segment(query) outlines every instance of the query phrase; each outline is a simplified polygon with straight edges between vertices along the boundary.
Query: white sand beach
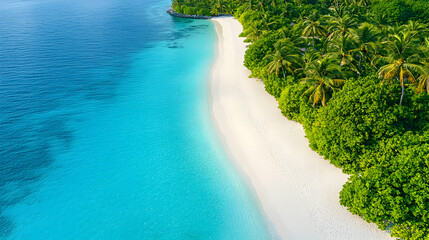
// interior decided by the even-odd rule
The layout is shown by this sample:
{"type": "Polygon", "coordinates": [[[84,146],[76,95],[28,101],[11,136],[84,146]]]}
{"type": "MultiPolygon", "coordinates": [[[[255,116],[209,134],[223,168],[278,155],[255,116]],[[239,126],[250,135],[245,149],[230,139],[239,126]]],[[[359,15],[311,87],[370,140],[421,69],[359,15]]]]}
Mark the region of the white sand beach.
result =
{"type": "Polygon", "coordinates": [[[387,232],[381,231],[373,224],[368,223],[359,217],[352,214],[339,204],[339,193],[348,176],[344,174],[309,148],[302,126],[298,123],[289,120],[281,114],[276,101],[273,97],[266,93],[262,82],[248,78],[250,72],[243,65],[246,44],[238,36],[242,30],[241,24],[235,19],[231,17],[213,19],[218,36],[216,59],[212,68],[209,92],[213,121],[222,140],[224,145],[238,169],[248,177],[264,211],[274,225],[281,238],[285,240],[315,240],[319,239],[340,240],[365,240],[392,239],[387,232]]]}

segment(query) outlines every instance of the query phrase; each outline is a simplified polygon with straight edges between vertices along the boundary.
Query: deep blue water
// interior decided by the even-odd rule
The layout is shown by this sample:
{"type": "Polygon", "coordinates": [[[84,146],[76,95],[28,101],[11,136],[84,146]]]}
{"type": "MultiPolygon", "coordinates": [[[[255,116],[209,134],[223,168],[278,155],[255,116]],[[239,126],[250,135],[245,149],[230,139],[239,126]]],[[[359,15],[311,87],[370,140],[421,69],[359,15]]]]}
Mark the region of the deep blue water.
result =
{"type": "Polygon", "coordinates": [[[228,239],[247,240],[272,238],[260,209],[249,188],[231,165],[218,140],[210,120],[206,88],[206,79],[214,53],[215,33],[211,21],[175,19],[164,13],[170,4],[168,0],[1,0],[0,5],[0,239],[228,239]]]}

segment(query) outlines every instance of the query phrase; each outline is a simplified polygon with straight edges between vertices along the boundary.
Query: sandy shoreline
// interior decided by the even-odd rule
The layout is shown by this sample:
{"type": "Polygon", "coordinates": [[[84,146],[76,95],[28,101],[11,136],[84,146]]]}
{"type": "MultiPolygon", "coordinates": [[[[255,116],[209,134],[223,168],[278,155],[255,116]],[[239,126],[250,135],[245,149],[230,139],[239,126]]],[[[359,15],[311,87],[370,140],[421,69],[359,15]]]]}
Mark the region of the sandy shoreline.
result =
{"type": "Polygon", "coordinates": [[[348,176],[343,173],[310,149],[301,125],[283,117],[274,98],[265,92],[263,83],[248,78],[250,72],[243,66],[244,54],[246,47],[243,39],[238,37],[243,28],[238,21],[231,17],[212,19],[215,24],[218,37],[216,57],[210,75],[209,91],[212,119],[223,143],[237,167],[248,177],[264,211],[274,225],[280,236],[283,240],[304,239],[372,240],[383,239],[391,239],[388,233],[378,230],[374,224],[370,224],[358,217],[351,214],[339,204],[339,193],[348,176]]]}

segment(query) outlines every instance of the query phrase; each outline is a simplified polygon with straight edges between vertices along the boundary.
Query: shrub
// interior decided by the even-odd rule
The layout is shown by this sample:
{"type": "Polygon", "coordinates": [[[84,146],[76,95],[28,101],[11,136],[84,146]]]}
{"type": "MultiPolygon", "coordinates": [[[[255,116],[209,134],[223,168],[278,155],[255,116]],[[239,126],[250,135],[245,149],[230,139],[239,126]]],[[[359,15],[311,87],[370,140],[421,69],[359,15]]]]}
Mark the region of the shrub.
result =
{"type": "Polygon", "coordinates": [[[405,0],[390,0],[386,1],[384,0],[377,3],[372,6],[372,12],[375,14],[382,14],[380,13],[386,14],[387,18],[390,23],[405,23],[409,19],[413,17],[413,12],[408,4],[406,4],[405,0]]]}
{"type": "Polygon", "coordinates": [[[398,151],[398,155],[390,159],[382,165],[376,165],[367,169],[359,175],[353,175],[345,185],[340,194],[340,203],[345,206],[353,213],[361,216],[368,221],[375,222],[380,228],[385,229],[389,224],[394,223],[391,229],[393,236],[405,239],[429,239],[429,131],[422,134],[414,134],[409,132],[404,136],[395,136],[393,141],[390,141],[390,148],[394,148],[398,151]]]}
{"type": "Polygon", "coordinates": [[[299,84],[294,84],[286,87],[282,92],[279,101],[279,108],[284,116],[291,120],[299,121],[300,111],[301,102],[306,101],[307,103],[308,99],[308,98],[302,95],[307,90],[308,86],[305,84],[301,84],[297,83],[299,84]]]}
{"type": "Polygon", "coordinates": [[[210,15],[210,10],[206,8],[202,9],[198,11],[197,12],[198,15],[206,15],[206,16],[210,15]]]}
{"type": "Polygon", "coordinates": [[[274,48],[273,46],[277,40],[273,37],[269,37],[271,38],[266,37],[268,38],[261,38],[253,43],[249,47],[246,51],[245,57],[244,64],[247,68],[253,72],[253,69],[257,67],[264,67],[268,64],[268,60],[264,59],[263,59],[268,53],[272,52],[274,48]]]}
{"type": "Polygon", "coordinates": [[[367,165],[361,158],[367,151],[377,151],[376,147],[378,142],[402,133],[422,129],[428,121],[429,111],[427,104],[415,104],[414,101],[429,101],[427,95],[415,95],[411,89],[407,89],[406,99],[411,99],[401,107],[397,103],[400,92],[398,84],[387,84],[381,85],[379,80],[375,75],[362,78],[348,80],[342,90],[336,93],[325,108],[321,108],[316,118],[308,132],[308,137],[313,147],[322,155],[331,160],[334,165],[344,168],[344,172],[353,172],[362,170],[363,166],[367,165]]]}
{"type": "Polygon", "coordinates": [[[287,78],[286,79],[275,75],[276,74],[267,74],[263,77],[263,81],[265,85],[265,89],[266,91],[277,99],[280,98],[280,95],[284,87],[288,85],[295,80],[293,76],[287,76],[287,78]]]}

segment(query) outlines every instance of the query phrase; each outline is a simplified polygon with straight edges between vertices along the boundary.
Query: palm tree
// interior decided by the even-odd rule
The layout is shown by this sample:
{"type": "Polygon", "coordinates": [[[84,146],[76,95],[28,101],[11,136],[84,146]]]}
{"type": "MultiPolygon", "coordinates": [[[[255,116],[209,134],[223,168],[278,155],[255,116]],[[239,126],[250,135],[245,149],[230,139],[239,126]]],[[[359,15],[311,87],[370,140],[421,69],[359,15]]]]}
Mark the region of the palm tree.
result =
{"type": "Polygon", "coordinates": [[[265,12],[264,1],[259,1],[257,5],[259,8],[258,10],[262,12],[265,12]]]}
{"type": "Polygon", "coordinates": [[[312,38],[312,44],[314,50],[315,48],[315,38],[318,37],[326,36],[326,28],[322,25],[321,21],[317,19],[317,10],[314,10],[304,21],[304,26],[305,26],[302,33],[303,36],[312,38]]]}
{"type": "Polygon", "coordinates": [[[340,67],[335,61],[335,59],[325,56],[326,57],[314,61],[306,67],[305,72],[307,77],[302,80],[311,86],[302,95],[309,95],[309,101],[313,103],[313,108],[316,104],[321,103],[325,108],[327,102],[334,92],[336,92],[339,88],[344,82],[344,78],[343,80],[340,67]]]}
{"type": "Polygon", "coordinates": [[[404,26],[404,30],[412,32],[416,34],[416,36],[418,36],[420,41],[424,42],[426,40],[424,39],[427,35],[428,31],[428,25],[420,22],[419,21],[415,21],[409,20],[407,24],[404,26]]]}
{"type": "Polygon", "coordinates": [[[371,4],[371,0],[353,0],[355,1],[353,2],[359,6],[369,6],[371,4]]]}
{"type": "MultiPolygon", "coordinates": [[[[253,24],[245,25],[245,27],[243,33],[249,40],[253,42],[259,39],[260,36],[264,34],[268,33],[273,30],[278,28],[278,19],[274,16],[268,12],[264,12],[266,13],[254,13],[258,15],[253,16],[247,15],[251,18],[257,18],[257,20],[253,19],[253,24]]],[[[246,18],[243,20],[246,21],[246,18]]]]}
{"type": "Polygon", "coordinates": [[[387,57],[385,58],[391,61],[391,63],[386,65],[385,65],[379,69],[378,74],[379,72],[379,77],[383,77],[384,80],[388,80],[389,82],[393,82],[394,79],[399,79],[401,86],[402,90],[401,91],[401,96],[399,105],[402,105],[404,94],[405,85],[405,81],[407,80],[413,83],[415,83],[416,79],[413,74],[411,70],[415,70],[419,68],[419,66],[415,64],[409,63],[408,63],[402,59],[393,60],[395,59],[391,57],[387,57]]]}
{"type": "Polygon", "coordinates": [[[217,15],[221,13],[225,13],[226,6],[225,2],[224,2],[221,0],[215,0],[214,4],[213,5],[214,8],[212,9],[211,13],[215,15],[217,15]]]}
{"type": "Polygon", "coordinates": [[[253,25],[249,27],[244,29],[243,34],[248,38],[244,41],[249,40],[251,41],[249,42],[254,42],[259,39],[259,37],[265,32],[261,30],[259,26],[253,25]]]}
{"type": "Polygon", "coordinates": [[[300,74],[304,74],[305,76],[305,69],[308,69],[310,65],[314,64],[314,60],[315,61],[321,58],[321,53],[311,49],[306,51],[305,51],[301,58],[302,59],[301,64],[302,64],[300,68],[297,69],[297,72],[298,70],[300,74]]]}
{"type": "Polygon", "coordinates": [[[276,30],[277,34],[278,32],[280,36],[281,35],[282,38],[289,38],[291,36],[291,32],[292,32],[289,26],[284,26],[276,30]]]}
{"type": "Polygon", "coordinates": [[[343,17],[345,14],[344,6],[335,6],[332,10],[332,14],[330,14],[331,16],[339,18],[343,17]]]}
{"type": "Polygon", "coordinates": [[[339,66],[344,67],[342,66],[346,66],[351,70],[355,72],[356,72],[358,76],[360,73],[356,64],[356,61],[354,55],[353,55],[351,50],[352,50],[354,46],[354,42],[352,42],[347,36],[343,36],[341,35],[336,38],[330,41],[329,44],[330,51],[327,55],[338,59],[339,61],[339,66]]]}
{"type": "Polygon", "coordinates": [[[301,31],[297,31],[292,28],[293,27],[288,26],[284,26],[275,31],[279,34],[280,38],[279,41],[286,42],[290,42],[294,44],[296,46],[301,46],[304,44],[302,38],[300,38],[301,34],[301,31]]]}
{"type": "Polygon", "coordinates": [[[270,60],[269,64],[267,66],[267,70],[269,74],[275,72],[277,76],[281,69],[283,78],[286,78],[286,71],[287,71],[293,74],[297,64],[299,57],[298,51],[297,51],[296,47],[291,44],[285,44],[278,41],[274,46],[274,52],[267,55],[263,58],[270,60]]]}
{"type": "Polygon", "coordinates": [[[276,0],[271,0],[270,3],[271,8],[272,10],[277,8],[277,4],[276,0]]]}
{"type": "Polygon", "coordinates": [[[388,18],[386,14],[384,13],[378,13],[376,14],[369,14],[368,13],[367,18],[371,20],[369,21],[380,30],[383,31],[383,30],[388,23],[388,18]]]}
{"type": "Polygon", "coordinates": [[[399,105],[402,105],[404,95],[405,83],[407,81],[414,83],[416,80],[414,73],[420,73],[424,75],[425,71],[422,65],[416,62],[421,58],[415,51],[414,47],[416,44],[415,34],[412,32],[402,32],[402,33],[395,35],[390,36],[390,40],[384,43],[384,45],[387,49],[388,55],[380,57],[380,61],[386,63],[378,71],[379,77],[383,77],[383,83],[385,80],[392,82],[395,80],[399,80],[401,87],[401,96],[400,100],[399,105]]]}
{"type": "Polygon", "coordinates": [[[270,31],[273,26],[275,26],[276,23],[277,25],[277,20],[275,20],[275,19],[272,15],[268,13],[264,13],[260,21],[259,20],[259,25],[260,25],[262,30],[264,30],[266,32],[270,31]]]}
{"type": "Polygon", "coordinates": [[[292,1],[296,4],[294,5],[301,6],[302,6],[302,0],[294,0],[292,1]]]}
{"type": "Polygon", "coordinates": [[[408,31],[418,33],[422,32],[426,33],[427,31],[427,25],[418,21],[415,21],[409,20],[407,24],[406,26],[405,24],[405,29],[408,31]]]}
{"type": "Polygon", "coordinates": [[[361,65],[363,60],[371,61],[371,57],[375,52],[377,48],[376,43],[379,38],[379,32],[375,29],[373,25],[368,23],[364,23],[355,30],[351,30],[351,37],[356,44],[356,48],[350,51],[357,53],[359,58],[358,68],[361,69],[361,65]]]}
{"type": "Polygon", "coordinates": [[[350,33],[352,29],[357,27],[358,25],[355,19],[346,13],[344,16],[340,17],[333,17],[331,16],[329,20],[329,26],[330,24],[329,31],[330,33],[328,37],[328,41],[336,37],[340,36],[344,37],[350,35],[350,33]]]}
{"type": "Polygon", "coordinates": [[[426,91],[429,95],[429,69],[427,64],[424,69],[423,75],[422,73],[417,80],[418,80],[417,93],[422,93],[420,92],[426,91]]]}
{"type": "Polygon", "coordinates": [[[423,59],[420,61],[423,66],[423,70],[424,70],[418,79],[417,93],[422,93],[420,92],[426,91],[429,95],[429,38],[425,38],[423,44],[419,46],[419,51],[420,49],[422,57],[421,59],[423,59]]]}
{"type": "Polygon", "coordinates": [[[250,9],[253,9],[256,4],[254,0],[248,0],[250,1],[245,1],[243,4],[244,7],[245,5],[244,12],[250,9]]]}

